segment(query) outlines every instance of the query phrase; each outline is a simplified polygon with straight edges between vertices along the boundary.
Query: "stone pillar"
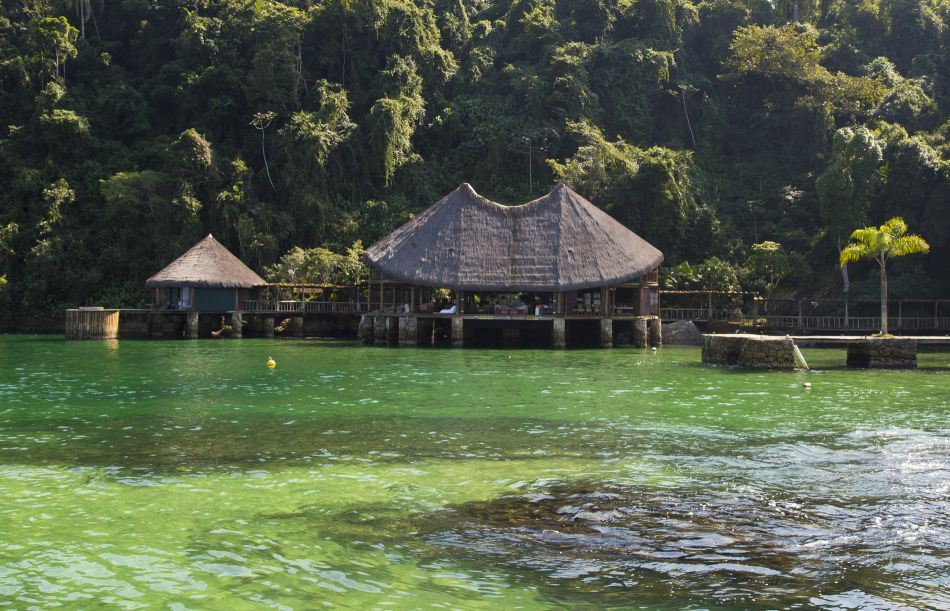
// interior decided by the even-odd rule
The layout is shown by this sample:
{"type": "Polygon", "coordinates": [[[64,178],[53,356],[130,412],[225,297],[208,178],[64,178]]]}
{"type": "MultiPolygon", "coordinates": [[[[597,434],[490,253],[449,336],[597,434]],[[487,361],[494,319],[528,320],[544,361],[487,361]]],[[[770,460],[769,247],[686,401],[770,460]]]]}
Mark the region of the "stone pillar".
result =
{"type": "Polygon", "coordinates": [[[562,317],[556,317],[553,319],[552,336],[552,344],[555,349],[564,349],[566,346],[566,320],[562,317]]]}
{"type": "Polygon", "coordinates": [[[381,315],[374,316],[373,341],[374,345],[379,346],[385,346],[387,343],[387,332],[386,317],[381,315]]]}
{"type": "Polygon", "coordinates": [[[260,321],[262,328],[261,333],[264,338],[274,338],[275,332],[275,320],[273,316],[267,315],[262,315],[260,321]]]}
{"type": "Polygon", "coordinates": [[[632,342],[634,347],[643,348],[647,346],[649,337],[648,332],[648,323],[646,318],[642,317],[639,317],[633,320],[633,333],[632,342]]]}
{"type": "Polygon", "coordinates": [[[608,348],[613,347],[613,323],[612,319],[606,318],[600,320],[600,344],[602,348],[608,348]]]}
{"type": "Polygon", "coordinates": [[[243,332],[243,317],[241,312],[236,311],[232,313],[231,319],[232,333],[232,337],[238,339],[242,338],[243,332]]]}
{"type": "Polygon", "coordinates": [[[464,319],[459,316],[452,316],[451,323],[452,347],[460,347],[464,346],[464,319]]]}
{"type": "Polygon", "coordinates": [[[304,316],[294,316],[291,320],[292,336],[298,338],[302,338],[304,335],[304,316]]]}
{"type": "Polygon", "coordinates": [[[661,318],[655,317],[648,320],[649,340],[649,344],[654,347],[660,347],[662,344],[662,323],[661,318]]]}
{"type": "Polygon", "coordinates": [[[917,367],[917,341],[912,338],[870,338],[847,344],[847,367],[852,368],[903,368],[912,369],[917,367]]]}
{"type": "Polygon", "coordinates": [[[418,342],[417,337],[417,318],[413,316],[414,317],[399,317],[399,346],[405,347],[408,346],[416,346],[418,342]]]}
{"type": "Polygon", "coordinates": [[[149,321],[148,325],[149,329],[149,336],[153,339],[161,339],[163,335],[164,319],[164,315],[159,313],[154,313],[149,316],[149,321]]]}
{"type": "Polygon", "coordinates": [[[186,314],[186,337],[189,339],[198,339],[198,327],[199,313],[197,312],[191,311],[186,314]]]}
{"type": "Polygon", "coordinates": [[[739,334],[707,334],[703,336],[702,361],[706,363],[764,369],[779,369],[792,370],[796,368],[793,339],[786,337],[739,334]]]}
{"type": "Polygon", "coordinates": [[[373,343],[374,329],[374,317],[364,313],[360,318],[357,334],[362,343],[366,345],[370,345],[373,343]]]}

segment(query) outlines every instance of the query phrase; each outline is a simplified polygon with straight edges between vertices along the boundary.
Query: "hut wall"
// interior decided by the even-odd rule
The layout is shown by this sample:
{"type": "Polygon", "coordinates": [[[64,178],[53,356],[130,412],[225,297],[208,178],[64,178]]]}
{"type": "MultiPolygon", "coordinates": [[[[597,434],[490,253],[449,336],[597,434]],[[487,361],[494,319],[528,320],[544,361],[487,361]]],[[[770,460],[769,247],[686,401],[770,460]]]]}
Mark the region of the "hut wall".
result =
{"type": "Polygon", "coordinates": [[[195,298],[194,303],[197,310],[205,312],[224,312],[236,309],[236,289],[232,288],[200,288],[195,290],[195,298]]]}

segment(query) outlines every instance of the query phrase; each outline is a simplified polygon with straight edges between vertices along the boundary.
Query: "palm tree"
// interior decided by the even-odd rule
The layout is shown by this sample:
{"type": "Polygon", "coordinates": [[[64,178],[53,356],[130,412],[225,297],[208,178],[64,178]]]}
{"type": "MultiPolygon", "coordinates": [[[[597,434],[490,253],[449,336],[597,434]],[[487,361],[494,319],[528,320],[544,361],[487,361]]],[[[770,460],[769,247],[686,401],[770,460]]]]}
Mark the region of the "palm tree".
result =
{"type": "Polygon", "coordinates": [[[916,235],[907,235],[907,225],[901,217],[894,217],[878,228],[868,227],[855,230],[850,237],[850,243],[840,252],[840,266],[872,258],[880,265],[881,285],[881,330],[885,335],[888,331],[887,294],[887,278],[886,265],[891,258],[914,254],[926,254],[930,247],[924,239],[916,235]]]}

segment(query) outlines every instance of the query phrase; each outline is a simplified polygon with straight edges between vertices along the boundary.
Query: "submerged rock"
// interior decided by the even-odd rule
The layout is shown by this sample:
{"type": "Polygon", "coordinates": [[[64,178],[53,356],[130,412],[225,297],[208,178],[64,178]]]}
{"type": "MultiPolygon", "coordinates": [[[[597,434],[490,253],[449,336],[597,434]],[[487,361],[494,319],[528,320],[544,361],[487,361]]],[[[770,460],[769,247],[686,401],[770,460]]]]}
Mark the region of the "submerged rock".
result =
{"type": "Polygon", "coordinates": [[[533,496],[512,495],[453,507],[457,519],[430,532],[425,539],[433,546],[452,549],[456,553],[542,574],[558,592],[581,596],[590,592],[622,598],[635,591],[638,597],[655,595],[657,601],[675,599],[746,606],[762,604],[780,606],[808,600],[809,594],[830,587],[871,588],[877,564],[889,561],[872,552],[882,542],[854,535],[868,528],[852,511],[824,503],[807,509],[798,503],[727,491],[681,490],[633,490],[607,484],[587,487],[560,485],[533,496]]]}

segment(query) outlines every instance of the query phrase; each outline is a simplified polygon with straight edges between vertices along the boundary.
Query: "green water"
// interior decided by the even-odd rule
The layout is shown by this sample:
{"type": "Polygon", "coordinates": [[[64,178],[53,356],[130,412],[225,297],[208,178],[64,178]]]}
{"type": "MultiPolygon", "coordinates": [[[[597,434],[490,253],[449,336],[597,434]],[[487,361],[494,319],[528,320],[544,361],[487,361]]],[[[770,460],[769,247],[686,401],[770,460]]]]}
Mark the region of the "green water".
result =
{"type": "Polygon", "coordinates": [[[950,354],[922,354],[918,371],[869,372],[844,370],[842,350],[806,350],[813,373],[733,371],[700,366],[698,349],[553,351],[386,349],[313,341],[242,340],[65,342],[57,338],[0,336],[0,607],[229,609],[342,607],[355,609],[458,608],[794,607],[865,608],[950,607],[950,354]],[[269,371],[264,362],[272,354],[279,366],[269,371]]]}

